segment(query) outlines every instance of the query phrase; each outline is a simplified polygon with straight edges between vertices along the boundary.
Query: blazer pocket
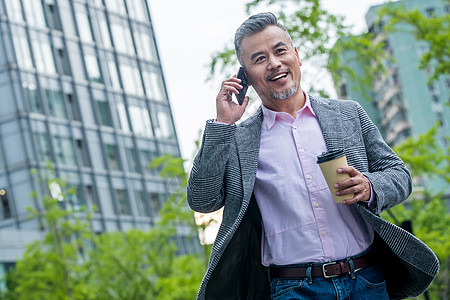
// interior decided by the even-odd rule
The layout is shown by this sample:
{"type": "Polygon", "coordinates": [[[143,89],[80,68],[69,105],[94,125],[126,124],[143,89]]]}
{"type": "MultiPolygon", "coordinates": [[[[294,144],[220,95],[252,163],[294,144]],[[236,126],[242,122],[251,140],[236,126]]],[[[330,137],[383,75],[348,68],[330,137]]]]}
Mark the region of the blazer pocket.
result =
{"type": "Polygon", "coordinates": [[[351,123],[348,124],[344,123],[343,128],[344,126],[343,137],[343,143],[345,148],[348,148],[360,145],[362,141],[362,134],[360,130],[358,129],[351,123]]]}

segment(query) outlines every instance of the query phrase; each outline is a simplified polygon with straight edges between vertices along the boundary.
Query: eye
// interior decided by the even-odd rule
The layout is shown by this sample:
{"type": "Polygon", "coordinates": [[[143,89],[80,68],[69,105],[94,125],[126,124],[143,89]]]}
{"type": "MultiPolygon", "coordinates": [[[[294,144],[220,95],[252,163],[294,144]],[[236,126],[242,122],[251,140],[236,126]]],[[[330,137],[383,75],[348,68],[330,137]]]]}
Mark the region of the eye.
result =
{"type": "Polygon", "coordinates": [[[258,57],[257,57],[255,61],[256,63],[264,61],[265,57],[264,56],[260,56],[258,57]]]}
{"type": "Polygon", "coordinates": [[[276,54],[282,54],[287,51],[286,50],[285,48],[284,48],[279,48],[275,50],[276,54]]]}

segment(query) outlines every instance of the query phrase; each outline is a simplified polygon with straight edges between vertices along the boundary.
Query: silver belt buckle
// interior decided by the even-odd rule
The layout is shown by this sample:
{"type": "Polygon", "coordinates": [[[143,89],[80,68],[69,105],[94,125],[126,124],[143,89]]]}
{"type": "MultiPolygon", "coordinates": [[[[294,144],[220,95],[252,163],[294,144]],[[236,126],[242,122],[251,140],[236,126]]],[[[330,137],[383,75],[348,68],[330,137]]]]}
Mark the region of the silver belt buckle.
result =
{"type": "Polygon", "coordinates": [[[327,275],[326,272],[327,272],[326,270],[326,266],[331,265],[337,264],[334,262],[330,262],[332,263],[326,263],[322,265],[322,267],[324,278],[333,278],[339,276],[337,275],[327,275]]]}

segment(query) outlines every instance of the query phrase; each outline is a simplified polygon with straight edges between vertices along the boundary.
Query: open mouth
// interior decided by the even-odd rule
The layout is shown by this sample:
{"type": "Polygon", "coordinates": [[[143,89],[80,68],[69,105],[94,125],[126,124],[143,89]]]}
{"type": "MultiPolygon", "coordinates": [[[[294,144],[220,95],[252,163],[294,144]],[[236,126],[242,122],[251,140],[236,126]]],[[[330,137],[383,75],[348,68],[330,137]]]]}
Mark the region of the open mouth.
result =
{"type": "Polygon", "coordinates": [[[286,72],[284,73],[279,73],[277,74],[273,77],[268,80],[270,81],[276,81],[286,77],[289,74],[286,72]]]}

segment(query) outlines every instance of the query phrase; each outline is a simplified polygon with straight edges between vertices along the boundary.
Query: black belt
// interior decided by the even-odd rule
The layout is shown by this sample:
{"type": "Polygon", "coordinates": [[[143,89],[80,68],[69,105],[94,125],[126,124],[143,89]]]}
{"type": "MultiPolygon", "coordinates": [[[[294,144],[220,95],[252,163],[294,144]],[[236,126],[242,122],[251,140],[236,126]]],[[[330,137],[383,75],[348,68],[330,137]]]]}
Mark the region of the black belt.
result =
{"type": "MultiPolygon", "coordinates": [[[[375,264],[374,260],[371,255],[364,255],[364,256],[357,258],[343,261],[338,261],[326,263],[319,265],[311,266],[311,272],[311,276],[316,277],[322,277],[329,278],[336,277],[343,274],[349,273],[351,270],[351,268],[349,260],[353,261],[353,268],[355,272],[366,267],[370,266],[375,264]]],[[[270,267],[270,278],[307,278],[307,271],[310,266],[304,267],[270,267]]]]}

